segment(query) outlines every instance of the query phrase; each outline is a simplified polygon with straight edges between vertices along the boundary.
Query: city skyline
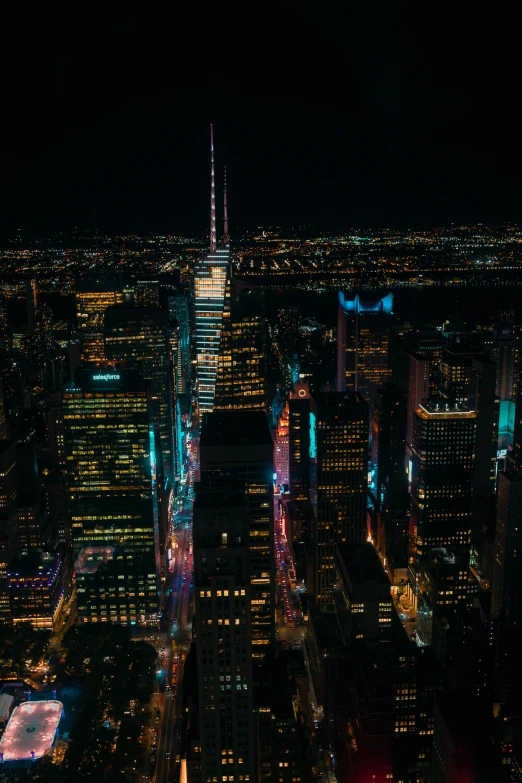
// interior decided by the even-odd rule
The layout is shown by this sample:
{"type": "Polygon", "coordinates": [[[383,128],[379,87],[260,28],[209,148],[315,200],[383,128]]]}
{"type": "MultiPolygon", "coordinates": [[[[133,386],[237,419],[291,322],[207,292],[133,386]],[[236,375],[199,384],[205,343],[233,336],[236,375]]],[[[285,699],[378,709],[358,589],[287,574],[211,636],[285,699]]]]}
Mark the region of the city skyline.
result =
{"type": "Polygon", "coordinates": [[[69,7],[54,17],[48,8],[14,10],[7,42],[4,203],[0,228],[0,779],[21,783],[313,783],[522,783],[522,243],[518,95],[518,26],[499,11],[354,4],[316,6],[307,0],[263,4],[126,9],[69,7]]]}

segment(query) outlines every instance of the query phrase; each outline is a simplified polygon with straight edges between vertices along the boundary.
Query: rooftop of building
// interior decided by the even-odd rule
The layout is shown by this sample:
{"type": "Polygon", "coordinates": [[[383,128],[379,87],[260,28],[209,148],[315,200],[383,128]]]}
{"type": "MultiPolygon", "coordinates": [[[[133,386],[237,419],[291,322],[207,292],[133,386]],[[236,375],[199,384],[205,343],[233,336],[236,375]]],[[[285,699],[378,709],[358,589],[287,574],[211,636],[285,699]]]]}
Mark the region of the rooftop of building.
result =
{"type": "Polygon", "coordinates": [[[114,292],[114,293],[123,291],[123,281],[121,277],[105,276],[101,273],[92,276],[88,275],[76,282],[75,288],[78,293],[105,293],[114,292]]]}
{"type": "Polygon", "coordinates": [[[355,544],[338,544],[338,555],[341,559],[343,564],[346,569],[353,584],[361,584],[370,581],[377,582],[381,584],[389,586],[389,580],[385,572],[378,555],[375,549],[371,543],[366,542],[355,544]]]}
{"type": "Polygon", "coordinates": [[[476,418],[476,412],[471,410],[464,404],[454,400],[437,397],[431,397],[420,404],[416,411],[422,418],[434,418],[438,417],[443,418],[476,418]]]}
{"type": "Polygon", "coordinates": [[[468,554],[456,551],[450,548],[445,548],[441,547],[432,549],[429,554],[432,561],[438,563],[445,565],[465,564],[469,562],[468,554]]]}
{"type": "Polygon", "coordinates": [[[32,578],[47,577],[52,578],[57,568],[62,560],[61,554],[57,551],[47,551],[37,548],[33,548],[27,555],[17,555],[12,562],[8,572],[8,576],[13,577],[32,578]]]}
{"type": "Polygon", "coordinates": [[[200,445],[202,449],[207,447],[254,445],[272,445],[272,439],[269,428],[267,415],[262,411],[244,411],[215,411],[209,414],[205,415],[201,432],[200,445]]]}
{"type": "Polygon", "coordinates": [[[330,652],[344,647],[344,642],[337,618],[337,614],[324,612],[314,603],[310,602],[309,607],[309,615],[312,626],[313,635],[319,651],[326,651],[330,652]]]}
{"type": "Polygon", "coordinates": [[[99,543],[83,548],[78,554],[75,565],[75,569],[78,576],[83,576],[100,572],[112,578],[119,575],[124,575],[131,579],[135,578],[139,574],[155,572],[155,562],[153,552],[127,551],[125,545],[111,546],[101,541],[99,543]]]}
{"type": "Polygon", "coordinates": [[[132,322],[149,320],[154,322],[159,326],[166,326],[167,322],[167,313],[159,307],[127,304],[110,305],[104,312],[104,325],[107,327],[127,321],[132,322]]]}
{"type": "Polygon", "coordinates": [[[354,405],[367,406],[367,402],[358,392],[352,391],[344,391],[340,392],[336,391],[323,391],[315,395],[315,398],[318,405],[323,406],[337,406],[349,404],[354,405]]]}
{"type": "Polygon", "coordinates": [[[92,546],[83,548],[80,552],[76,561],[75,569],[79,573],[96,573],[99,567],[102,563],[106,563],[112,559],[114,554],[115,548],[111,546],[92,546]]]}
{"type": "Polygon", "coordinates": [[[357,293],[353,299],[347,299],[343,292],[339,292],[338,298],[340,307],[347,313],[376,313],[393,314],[393,293],[384,294],[380,299],[375,299],[368,295],[361,296],[357,293]]]}

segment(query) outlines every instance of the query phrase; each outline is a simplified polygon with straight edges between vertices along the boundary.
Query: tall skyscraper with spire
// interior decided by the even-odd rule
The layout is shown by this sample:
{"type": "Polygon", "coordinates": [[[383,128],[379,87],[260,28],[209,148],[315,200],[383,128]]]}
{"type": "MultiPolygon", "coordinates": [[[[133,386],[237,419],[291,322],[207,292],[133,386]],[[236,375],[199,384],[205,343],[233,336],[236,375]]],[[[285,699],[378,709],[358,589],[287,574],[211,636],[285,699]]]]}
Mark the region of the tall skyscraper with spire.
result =
{"type": "Polygon", "coordinates": [[[211,205],[210,252],[199,261],[195,269],[194,290],[196,334],[197,384],[199,415],[213,411],[219,351],[220,347],[225,293],[230,252],[229,246],[226,192],[226,179],[224,197],[224,237],[223,244],[217,245],[214,149],[213,138],[213,127],[211,124],[211,205]]]}

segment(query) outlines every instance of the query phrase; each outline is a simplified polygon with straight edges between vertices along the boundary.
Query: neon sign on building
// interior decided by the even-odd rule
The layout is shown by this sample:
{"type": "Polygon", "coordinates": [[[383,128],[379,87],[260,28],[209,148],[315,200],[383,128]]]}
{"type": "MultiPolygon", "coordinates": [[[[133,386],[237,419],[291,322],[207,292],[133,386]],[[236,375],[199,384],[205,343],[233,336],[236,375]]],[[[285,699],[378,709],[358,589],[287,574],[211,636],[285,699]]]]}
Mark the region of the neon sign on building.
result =
{"type": "Polygon", "coordinates": [[[103,381],[120,380],[121,376],[118,374],[100,374],[96,375],[93,375],[93,380],[96,381],[103,381]]]}

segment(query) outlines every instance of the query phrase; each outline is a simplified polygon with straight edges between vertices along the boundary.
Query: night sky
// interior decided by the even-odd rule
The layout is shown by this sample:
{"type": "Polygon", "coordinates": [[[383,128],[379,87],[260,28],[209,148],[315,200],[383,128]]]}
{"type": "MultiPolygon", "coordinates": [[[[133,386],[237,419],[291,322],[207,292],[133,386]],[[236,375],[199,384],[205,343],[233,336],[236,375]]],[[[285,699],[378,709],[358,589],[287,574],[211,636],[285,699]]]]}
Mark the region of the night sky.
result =
{"type": "Polygon", "coordinates": [[[431,4],[283,2],[215,3],[213,10],[203,3],[155,5],[153,9],[120,3],[69,3],[64,14],[53,16],[51,4],[30,4],[3,23],[3,236],[23,226],[29,233],[92,227],[95,211],[100,231],[155,230],[185,233],[205,230],[208,212],[208,123],[214,122],[218,168],[227,163],[232,233],[246,227],[311,224],[324,229],[472,221],[495,222],[521,220],[521,158],[519,21],[493,6],[447,3],[431,4]]]}

